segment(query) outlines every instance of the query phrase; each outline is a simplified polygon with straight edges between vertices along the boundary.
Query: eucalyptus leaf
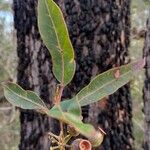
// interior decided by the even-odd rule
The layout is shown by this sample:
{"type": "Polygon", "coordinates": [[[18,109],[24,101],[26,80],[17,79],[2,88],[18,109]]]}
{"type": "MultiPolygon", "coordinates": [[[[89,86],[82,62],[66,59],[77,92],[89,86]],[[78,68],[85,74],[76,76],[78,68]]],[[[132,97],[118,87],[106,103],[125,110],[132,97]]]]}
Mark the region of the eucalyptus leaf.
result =
{"type": "Polygon", "coordinates": [[[51,109],[48,114],[52,117],[62,121],[70,125],[78,132],[83,135],[87,138],[92,142],[94,147],[95,147],[99,146],[102,142],[103,140],[104,134],[98,130],[95,129],[92,125],[85,123],[82,122],[82,118],[77,115],[74,113],[68,112],[64,112],[61,107],[60,105],[58,106],[56,106],[51,109]]]}
{"type": "Polygon", "coordinates": [[[61,102],[59,106],[54,106],[49,112],[49,114],[53,117],[57,119],[65,122],[71,125],[80,133],[86,137],[92,140],[92,143],[94,143],[94,147],[100,145],[103,140],[103,134],[99,132],[94,129],[94,127],[88,124],[84,124],[78,114],[79,108],[79,107],[87,105],[96,102],[109,95],[112,94],[124,85],[134,78],[143,67],[145,63],[144,59],[139,60],[139,61],[132,63],[119,67],[113,68],[95,77],[89,84],[89,85],[84,88],[73,98],[72,99],[61,102]],[[74,110],[78,110],[77,112],[74,110]],[[99,137],[101,138],[96,138],[99,137]]]}
{"type": "MultiPolygon", "coordinates": [[[[9,83],[3,85],[4,90],[4,94],[6,98],[9,102],[15,106],[19,107],[23,109],[45,109],[47,111],[48,109],[43,101],[37,94],[32,91],[22,89],[19,85],[11,82],[7,82],[9,83]]],[[[79,101],[73,101],[73,104],[72,101],[68,101],[64,103],[59,103],[62,105],[60,106],[62,111],[65,112],[71,113],[77,116],[81,117],[81,108],[78,102],[79,101]]],[[[56,106],[53,107],[57,107],[57,104],[56,106]]]]}
{"type": "Polygon", "coordinates": [[[78,100],[81,106],[90,104],[94,102],[96,102],[109,95],[114,93],[116,91],[121,87],[130,81],[133,77],[133,71],[132,66],[131,64],[120,67],[114,68],[101,74],[97,76],[92,80],[91,81],[88,85],[77,94],[76,97],[78,97],[78,100]]]}
{"type": "Polygon", "coordinates": [[[73,126],[76,130],[77,131],[91,140],[94,144],[94,146],[97,146],[102,142],[103,136],[99,131],[96,131],[94,127],[88,124],[86,124],[82,122],[81,113],[81,106],[83,106],[96,102],[105,97],[113,93],[119,89],[121,87],[130,81],[134,76],[138,74],[138,73],[143,67],[145,63],[145,59],[143,59],[133,63],[132,63],[119,67],[114,68],[103,73],[95,77],[89,84],[89,85],[84,88],[73,98],[69,100],[61,102],[60,105],[55,105],[52,109],[48,110],[43,102],[34,92],[28,91],[23,90],[21,87],[13,83],[9,83],[6,85],[4,85],[4,92],[5,96],[9,102],[16,106],[26,109],[43,109],[46,114],[54,118],[69,124],[69,125],[73,126]],[[101,137],[100,139],[96,137],[101,137]],[[91,138],[92,135],[92,140],[91,138]]]}
{"type": "Polygon", "coordinates": [[[4,85],[3,84],[4,90],[4,94],[7,100],[12,104],[16,106],[20,107],[24,109],[47,109],[46,105],[44,103],[38,95],[31,91],[26,91],[23,89],[18,85],[14,83],[8,82],[10,83],[8,83],[4,85]]]}
{"type": "MultiPolygon", "coordinates": [[[[62,105],[55,105],[52,109],[48,110],[48,109],[38,95],[31,91],[26,91],[23,89],[18,85],[14,83],[9,82],[3,86],[4,88],[4,94],[7,100],[14,105],[20,107],[24,109],[32,109],[41,110],[49,116],[64,122],[69,124],[70,125],[75,128],[75,130],[82,134],[88,138],[90,138],[92,134],[95,138],[93,139],[98,139],[95,137],[99,135],[97,134],[102,134],[98,132],[100,131],[96,131],[94,127],[92,125],[86,124],[82,122],[81,112],[81,108],[78,102],[78,101],[70,101],[70,103],[68,103],[69,101],[66,103],[59,103],[62,105]]],[[[99,140],[99,143],[101,143],[102,139],[99,140]]]]}
{"type": "Polygon", "coordinates": [[[65,86],[66,85],[71,81],[74,75],[75,70],[74,51],[71,43],[66,25],[64,20],[63,15],[60,9],[57,5],[53,0],[39,0],[38,9],[38,25],[41,36],[52,57],[53,67],[53,72],[58,81],[62,83],[61,84],[65,86]]]}
{"type": "Polygon", "coordinates": [[[74,101],[78,100],[80,106],[84,106],[98,101],[104,98],[109,95],[113,94],[115,92],[121,87],[126,84],[131,80],[133,79],[135,75],[138,75],[138,73],[143,67],[145,63],[145,60],[143,59],[139,60],[139,61],[118,67],[113,68],[101,74],[100,74],[93,79],[91,81],[88,85],[84,88],[73,98],[69,100],[63,101],[61,105],[68,105],[72,107],[71,104],[71,102],[73,106],[75,102],[74,101]]]}

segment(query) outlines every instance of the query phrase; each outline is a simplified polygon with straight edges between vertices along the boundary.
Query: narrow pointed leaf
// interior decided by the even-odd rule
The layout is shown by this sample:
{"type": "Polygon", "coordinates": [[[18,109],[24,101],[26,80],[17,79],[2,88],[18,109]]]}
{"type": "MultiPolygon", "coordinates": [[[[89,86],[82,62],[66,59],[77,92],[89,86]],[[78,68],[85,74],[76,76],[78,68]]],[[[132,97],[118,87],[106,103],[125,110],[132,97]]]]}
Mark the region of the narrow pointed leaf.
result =
{"type": "Polygon", "coordinates": [[[95,77],[89,84],[89,85],[84,88],[73,98],[72,99],[61,102],[59,108],[58,106],[54,106],[49,112],[50,115],[55,118],[59,120],[61,120],[71,125],[80,133],[86,137],[90,139],[92,137],[96,143],[100,144],[101,143],[103,139],[103,135],[100,135],[100,133],[94,129],[94,127],[88,124],[84,124],[82,121],[80,116],[78,115],[79,107],[83,106],[96,102],[109,95],[114,93],[116,91],[121,87],[133,79],[134,76],[138,74],[139,71],[143,68],[144,64],[144,60],[140,60],[136,62],[109,70],[95,77]],[[102,138],[97,138],[97,137],[101,137],[102,138]],[[78,110],[77,112],[75,111],[78,110]]]}
{"type": "Polygon", "coordinates": [[[121,87],[130,81],[143,67],[144,60],[140,60],[137,62],[126,65],[120,67],[114,68],[103,73],[97,76],[90,82],[88,86],[87,86],[76,95],[77,98],[75,99],[78,99],[80,105],[82,106],[90,104],[94,102],[96,102],[109,95],[114,93],[115,92],[121,87]]]}
{"type": "Polygon", "coordinates": [[[63,105],[64,102],[66,106],[68,102],[70,105],[74,103],[73,101],[79,100],[78,101],[80,106],[84,106],[98,101],[109,95],[113,94],[115,92],[121,87],[126,84],[131,80],[135,77],[134,76],[138,75],[138,73],[144,66],[145,61],[146,60],[142,59],[136,62],[121,66],[121,67],[114,68],[107,71],[97,76],[84,88],[73,98],[70,100],[64,101],[60,104],[63,105]]]}
{"type": "Polygon", "coordinates": [[[52,57],[53,67],[53,72],[58,81],[59,81],[64,85],[68,84],[72,79],[74,75],[75,69],[74,52],[69,36],[66,25],[64,20],[63,15],[60,9],[57,5],[53,0],[39,0],[38,9],[38,25],[41,36],[50,53],[52,57]]]}
{"type": "Polygon", "coordinates": [[[7,100],[12,104],[16,106],[20,107],[24,109],[42,109],[46,108],[46,106],[43,101],[42,101],[38,95],[31,91],[26,91],[23,89],[18,85],[14,83],[8,82],[10,83],[5,84],[4,87],[4,94],[7,100]]]}
{"type": "Polygon", "coordinates": [[[26,91],[19,86],[19,85],[12,83],[8,83],[4,85],[4,94],[7,100],[14,105],[20,107],[24,109],[31,109],[42,110],[48,115],[54,118],[62,121],[69,124],[70,125],[75,128],[78,132],[82,134],[88,138],[90,138],[91,134],[94,136],[95,134],[96,136],[98,132],[94,129],[94,127],[88,124],[84,124],[82,121],[81,114],[81,108],[78,102],[79,101],[70,101],[70,103],[61,103],[60,107],[56,105],[49,111],[42,100],[40,98],[38,95],[31,91],[26,91]]]}

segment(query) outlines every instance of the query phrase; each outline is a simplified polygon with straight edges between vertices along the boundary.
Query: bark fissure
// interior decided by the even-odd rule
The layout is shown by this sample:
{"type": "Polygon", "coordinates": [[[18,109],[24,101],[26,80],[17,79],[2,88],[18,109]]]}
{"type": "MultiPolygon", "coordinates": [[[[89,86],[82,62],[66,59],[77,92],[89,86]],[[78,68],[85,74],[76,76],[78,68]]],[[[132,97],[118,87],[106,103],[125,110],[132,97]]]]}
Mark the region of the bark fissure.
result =
{"type": "MultiPolygon", "coordinates": [[[[125,64],[129,61],[128,52],[130,32],[130,0],[108,0],[110,1],[102,0],[56,0],[56,1],[62,10],[66,21],[72,43],[75,50],[75,58],[77,63],[75,76],[72,81],[64,90],[63,95],[63,99],[70,98],[82,89],[86,85],[87,85],[94,76],[115,66],[125,64]]],[[[41,41],[37,26],[37,9],[37,0],[14,0],[14,15],[15,27],[17,31],[17,43],[18,45],[17,50],[19,59],[18,64],[18,82],[23,88],[37,91],[45,103],[49,103],[49,107],[53,105],[52,100],[57,82],[56,81],[52,73],[52,67],[49,53],[41,41]]],[[[82,109],[83,111],[84,120],[93,123],[96,127],[100,126],[108,133],[101,147],[96,148],[99,150],[123,150],[132,149],[133,138],[132,135],[132,120],[131,122],[132,114],[132,104],[130,94],[129,85],[126,85],[113,95],[105,99],[102,103],[98,103],[87,106],[82,109]]],[[[21,122],[21,133],[20,150],[47,150],[50,144],[47,139],[46,134],[47,131],[51,131],[58,132],[59,127],[56,121],[52,120],[49,118],[31,111],[21,110],[20,118],[21,122]]]]}

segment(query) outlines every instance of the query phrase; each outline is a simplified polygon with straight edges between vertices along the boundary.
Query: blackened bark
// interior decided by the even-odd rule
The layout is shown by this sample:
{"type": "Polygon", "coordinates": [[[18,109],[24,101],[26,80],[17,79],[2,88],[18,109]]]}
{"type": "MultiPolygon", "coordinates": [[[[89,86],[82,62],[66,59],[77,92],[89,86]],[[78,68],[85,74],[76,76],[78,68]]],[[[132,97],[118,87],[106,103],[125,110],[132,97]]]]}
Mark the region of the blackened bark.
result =
{"type": "MultiPolygon", "coordinates": [[[[52,105],[51,101],[54,93],[56,82],[51,71],[50,53],[49,53],[41,41],[37,26],[37,14],[36,10],[37,6],[37,0],[14,0],[14,6],[13,4],[14,12],[14,16],[15,28],[17,31],[17,40],[18,64],[18,74],[17,78],[18,80],[18,84],[22,86],[24,89],[33,90],[37,92],[40,96],[47,104],[52,105]]],[[[21,128],[21,136],[19,148],[21,150],[49,150],[49,146],[50,144],[47,136],[47,132],[53,129],[56,123],[49,118],[45,116],[32,111],[21,110],[20,116],[21,128]]]]}
{"type": "MultiPolygon", "coordinates": [[[[128,52],[130,29],[130,0],[107,0],[56,0],[64,14],[75,51],[77,66],[75,76],[70,84],[64,89],[63,98],[70,98],[82,88],[89,83],[90,79],[97,74],[102,72],[110,68],[124,64],[129,61],[128,52]]],[[[37,4],[37,0],[14,0],[15,23],[15,27],[17,31],[18,46],[17,50],[19,59],[18,72],[18,82],[24,89],[32,89],[39,93],[40,96],[48,103],[52,104],[51,100],[53,96],[56,83],[51,71],[51,64],[49,60],[49,54],[43,45],[40,39],[37,27],[36,10],[37,4]]],[[[84,120],[90,122],[96,126],[101,126],[107,133],[105,140],[102,146],[96,149],[101,150],[123,150],[132,149],[133,138],[132,135],[132,120],[131,122],[132,114],[131,112],[132,108],[132,104],[130,94],[129,85],[126,85],[113,95],[103,100],[103,103],[97,103],[83,108],[84,120]]],[[[25,111],[21,111],[20,120],[21,118],[21,139],[20,150],[31,149],[45,150],[49,148],[45,136],[47,131],[57,129],[54,124],[55,122],[46,117],[40,115],[34,112],[25,111]],[[41,142],[46,141],[46,144],[41,142]]]]}
{"type": "MultiPolygon", "coordinates": [[[[110,1],[102,0],[58,0],[59,5],[63,11],[65,15],[70,35],[76,54],[77,68],[75,76],[71,84],[66,89],[64,92],[64,96],[67,97],[78,91],[88,83],[93,76],[110,68],[127,63],[129,61],[128,52],[129,41],[130,33],[130,0],[115,0],[117,1],[109,0],[110,1]]],[[[85,120],[86,121],[90,122],[96,126],[101,126],[107,133],[106,137],[101,147],[97,148],[99,150],[123,150],[132,149],[133,140],[132,131],[132,105],[130,92],[129,85],[126,85],[113,95],[99,103],[93,104],[88,107],[84,108],[83,113],[85,120]]]]}
{"type": "Polygon", "coordinates": [[[144,84],[143,96],[144,100],[144,106],[145,122],[144,127],[145,131],[144,144],[144,150],[149,150],[150,148],[150,15],[149,18],[147,21],[147,32],[145,37],[144,52],[144,57],[146,57],[145,75],[146,76],[144,84]]]}

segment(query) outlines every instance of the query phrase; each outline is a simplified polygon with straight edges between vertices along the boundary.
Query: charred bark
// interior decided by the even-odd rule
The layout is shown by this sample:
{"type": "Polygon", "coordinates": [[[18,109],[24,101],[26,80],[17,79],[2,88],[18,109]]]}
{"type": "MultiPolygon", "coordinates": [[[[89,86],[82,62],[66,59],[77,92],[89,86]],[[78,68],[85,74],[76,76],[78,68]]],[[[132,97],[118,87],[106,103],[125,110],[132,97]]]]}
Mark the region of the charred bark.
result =
{"type": "MultiPolygon", "coordinates": [[[[88,84],[92,77],[104,71],[113,67],[128,63],[129,62],[128,51],[130,32],[130,0],[115,0],[117,1],[109,0],[110,1],[102,0],[57,0],[58,4],[63,11],[75,52],[77,66],[75,75],[72,81],[65,89],[63,94],[63,98],[70,98],[88,84]]],[[[37,0],[14,0],[15,23],[15,27],[17,31],[18,46],[17,48],[19,60],[18,71],[18,82],[23,88],[35,90],[46,102],[52,105],[52,98],[54,93],[56,82],[51,71],[50,55],[42,43],[38,32],[36,15],[37,0]]],[[[101,102],[83,108],[84,120],[93,123],[96,127],[100,126],[108,133],[101,147],[97,148],[99,150],[123,150],[132,149],[133,140],[132,133],[132,104],[130,94],[129,85],[126,85],[113,95],[109,96],[101,102]]],[[[30,111],[25,111],[21,110],[20,121],[21,119],[21,137],[20,150],[30,149],[29,150],[33,149],[44,150],[48,149],[48,143],[41,143],[46,140],[45,133],[50,130],[58,130],[54,124],[55,122],[46,117],[30,111]]]]}
{"type": "MultiPolygon", "coordinates": [[[[18,80],[18,84],[22,86],[24,89],[33,90],[38,93],[43,100],[50,106],[52,105],[52,98],[54,93],[56,82],[51,71],[50,53],[49,53],[43,44],[40,37],[37,26],[37,17],[36,19],[37,14],[36,10],[37,6],[37,0],[14,0],[14,6],[13,4],[14,12],[14,16],[15,28],[17,31],[17,42],[18,64],[18,74],[17,78],[18,80]]],[[[20,110],[21,134],[19,149],[22,150],[49,150],[50,143],[47,136],[47,132],[54,129],[55,121],[53,121],[49,118],[43,115],[37,113],[33,111],[20,110]]]]}
{"type": "Polygon", "coordinates": [[[143,96],[144,100],[144,106],[145,122],[144,126],[145,131],[144,144],[144,150],[149,150],[150,148],[150,15],[149,18],[147,21],[147,32],[145,37],[144,52],[144,57],[146,57],[145,75],[146,76],[144,84],[143,96]]]}
{"type": "MultiPolygon", "coordinates": [[[[64,92],[64,96],[67,97],[78,91],[88,83],[93,76],[115,66],[123,65],[129,61],[128,52],[129,41],[130,33],[130,0],[117,1],[93,0],[63,0],[65,1],[58,0],[59,4],[65,15],[70,35],[76,54],[77,68],[75,76],[72,82],[66,89],[64,92]]],[[[129,87],[129,85],[126,85],[113,95],[108,97],[102,102],[91,105],[83,109],[83,113],[85,120],[95,124],[95,126],[100,126],[108,133],[101,147],[96,149],[103,150],[119,150],[119,149],[123,150],[132,149],[133,140],[132,131],[132,105],[129,87]]]]}

